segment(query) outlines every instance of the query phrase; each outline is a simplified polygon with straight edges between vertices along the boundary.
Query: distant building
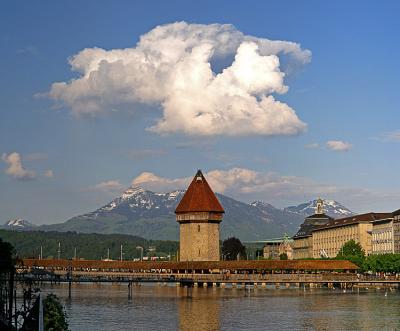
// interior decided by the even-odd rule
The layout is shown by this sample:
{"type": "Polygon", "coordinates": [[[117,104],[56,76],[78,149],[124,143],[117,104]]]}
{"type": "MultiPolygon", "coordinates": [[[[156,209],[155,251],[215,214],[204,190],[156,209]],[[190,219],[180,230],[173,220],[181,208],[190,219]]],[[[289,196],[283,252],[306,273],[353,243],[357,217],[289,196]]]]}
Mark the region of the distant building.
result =
{"type": "Polygon", "coordinates": [[[293,251],[292,244],[293,246],[293,241],[290,237],[285,234],[284,238],[271,239],[263,241],[264,245],[263,252],[263,257],[266,259],[271,259],[275,260],[279,259],[281,254],[287,254],[288,259],[293,259],[293,251]]]}
{"type": "Polygon", "coordinates": [[[316,213],[312,215],[305,218],[305,220],[298,231],[293,238],[294,241],[292,245],[293,251],[293,258],[298,259],[313,258],[313,241],[312,234],[314,229],[325,224],[334,219],[324,213],[323,203],[323,199],[318,199],[316,209],[316,213]]]}
{"type": "Polygon", "coordinates": [[[177,207],[175,211],[176,215],[176,219],[179,224],[180,234],[180,250],[179,261],[220,261],[219,242],[219,226],[223,216],[224,210],[214,193],[207,182],[201,171],[199,169],[177,207]]]}
{"type": "Polygon", "coordinates": [[[281,239],[271,239],[269,240],[264,241],[263,256],[265,259],[272,259],[274,260],[279,259],[279,247],[283,240],[281,239]]]}
{"type": "Polygon", "coordinates": [[[393,213],[374,213],[370,213],[362,214],[339,219],[335,219],[330,221],[326,224],[313,229],[312,233],[313,257],[318,258],[324,255],[327,257],[336,257],[336,256],[343,245],[350,240],[353,240],[359,243],[362,247],[367,255],[372,254],[372,246],[371,239],[373,223],[372,222],[383,219],[390,218],[393,213]]]}

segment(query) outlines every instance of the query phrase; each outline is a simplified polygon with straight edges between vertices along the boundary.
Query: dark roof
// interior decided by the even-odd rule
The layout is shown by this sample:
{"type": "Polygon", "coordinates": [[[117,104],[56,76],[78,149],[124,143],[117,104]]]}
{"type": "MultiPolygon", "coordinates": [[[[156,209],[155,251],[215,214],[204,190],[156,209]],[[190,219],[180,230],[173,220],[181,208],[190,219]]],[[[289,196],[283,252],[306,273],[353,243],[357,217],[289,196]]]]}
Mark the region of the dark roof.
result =
{"type": "Polygon", "coordinates": [[[392,213],[394,215],[392,216],[396,216],[400,215],[400,209],[397,210],[392,213]]]}
{"type": "Polygon", "coordinates": [[[313,230],[316,226],[312,224],[302,224],[300,228],[297,233],[293,236],[293,239],[297,239],[311,236],[313,230]]]}
{"type": "Polygon", "coordinates": [[[224,210],[205,178],[199,169],[195,176],[181,200],[176,209],[174,213],[199,212],[213,212],[224,213],[224,210]]]}
{"type": "Polygon", "coordinates": [[[308,219],[328,219],[333,220],[333,218],[328,215],[327,215],[323,213],[321,214],[314,214],[307,217],[305,218],[308,219]]]}
{"type": "Polygon", "coordinates": [[[293,239],[297,239],[311,236],[314,229],[319,226],[327,223],[332,220],[334,220],[333,218],[323,213],[324,214],[314,214],[309,216],[305,218],[305,221],[301,224],[300,228],[297,233],[293,236],[293,239]]]}
{"type": "Polygon", "coordinates": [[[345,260],[264,260],[230,261],[217,261],[213,262],[205,261],[174,262],[148,261],[111,261],[89,260],[41,259],[22,259],[22,265],[29,267],[37,266],[50,267],[61,267],[65,268],[69,266],[76,268],[120,269],[131,270],[171,269],[175,270],[200,269],[219,269],[242,270],[248,270],[252,269],[257,270],[263,269],[270,270],[276,269],[297,270],[355,270],[359,269],[355,264],[345,260]]]}
{"type": "Polygon", "coordinates": [[[327,224],[316,227],[313,231],[317,231],[326,229],[327,228],[331,228],[361,223],[367,223],[382,219],[390,218],[392,215],[392,213],[376,213],[372,212],[368,213],[351,216],[344,218],[331,220],[327,224]]]}

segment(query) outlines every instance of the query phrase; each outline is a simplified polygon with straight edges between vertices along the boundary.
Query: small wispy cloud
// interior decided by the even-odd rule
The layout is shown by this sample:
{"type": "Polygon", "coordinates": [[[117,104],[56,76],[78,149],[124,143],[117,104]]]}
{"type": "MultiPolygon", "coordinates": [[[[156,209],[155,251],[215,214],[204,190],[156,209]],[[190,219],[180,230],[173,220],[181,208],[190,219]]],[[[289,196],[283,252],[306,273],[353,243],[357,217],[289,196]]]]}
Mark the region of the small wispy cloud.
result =
{"type": "Polygon", "coordinates": [[[15,179],[20,180],[32,180],[36,178],[36,173],[33,171],[25,169],[22,163],[22,160],[20,154],[16,152],[13,152],[9,154],[4,153],[1,158],[8,166],[8,167],[5,171],[5,173],[15,179]]]}
{"type": "Polygon", "coordinates": [[[351,150],[353,147],[353,145],[347,142],[339,140],[332,140],[326,142],[326,147],[331,150],[341,152],[345,152],[351,150]]]}
{"type": "Polygon", "coordinates": [[[32,153],[28,154],[23,158],[29,161],[40,161],[48,159],[48,155],[45,153],[32,153]]]}
{"type": "Polygon", "coordinates": [[[309,143],[311,144],[306,144],[304,147],[308,149],[316,149],[320,148],[320,144],[318,143],[309,143]]]}
{"type": "Polygon", "coordinates": [[[44,175],[47,179],[48,178],[54,178],[54,174],[53,170],[50,169],[48,170],[44,173],[44,175]]]}
{"type": "Polygon", "coordinates": [[[93,186],[88,187],[82,191],[102,192],[105,193],[109,193],[113,194],[121,192],[121,191],[126,187],[117,180],[107,180],[109,181],[104,181],[97,184],[93,186]]]}
{"type": "Polygon", "coordinates": [[[31,45],[24,47],[17,50],[16,49],[16,54],[19,55],[29,55],[38,56],[39,54],[39,52],[36,46],[31,45]]]}
{"type": "Polygon", "coordinates": [[[163,156],[167,154],[167,151],[162,149],[139,149],[137,150],[130,150],[128,153],[128,157],[130,157],[136,160],[141,160],[163,156]]]}
{"type": "Polygon", "coordinates": [[[380,137],[376,138],[379,140],[385,142],[400,142],[400,130],[396,130],[398,131],[392,131],[383,133],[380,137]]]}

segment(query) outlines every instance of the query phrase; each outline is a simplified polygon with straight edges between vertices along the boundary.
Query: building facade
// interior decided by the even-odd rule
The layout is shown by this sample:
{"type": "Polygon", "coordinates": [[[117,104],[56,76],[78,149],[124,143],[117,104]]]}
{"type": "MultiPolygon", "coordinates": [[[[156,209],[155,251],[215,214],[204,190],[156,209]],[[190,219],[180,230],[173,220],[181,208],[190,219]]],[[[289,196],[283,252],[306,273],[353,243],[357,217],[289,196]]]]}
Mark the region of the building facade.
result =
{"type": "Polygon", "coordinates": [[[396,253],[400,253],[400,209],[394,212],[393,213],[393,225],[394,243],[394,252],[396,253]]]}
{"type": "Polygon", "coordinates": [[[313,257],[318,258],[322,256],[332,258],[336,256],[343,245],[350,240],[360,243],[367,256],[372,253],[372,229],[374,221],[391,217],[392,213],[366,213],[345,218],[333,220],[322,226],[315,228],[312,233],[313,257]]]}
{"type": "Polygon", "coordinates": [[[400,209],[394,212],[393,212],[391,217],[384,219],[378,220],[373,222],[372,235],[372,254],[381,254],[400,253],[400,209]]]}
{"type": "Polygon", "coordinates": [[[395,252],[394,243],[394,235],[393,218],[391,217],[372,222],[372,254],[389,254],[395,252]]]}
{"type": "Polygon", "coordinates": [[[180,234],[180,248],[179,261],[220,261],[219,235],[220,231],[220,222],[222,221],[224,210],[214,193],[207,182],[201,171],[199,169],[175,211],[176,215],[176,219],[179,224],[180,234]]]}

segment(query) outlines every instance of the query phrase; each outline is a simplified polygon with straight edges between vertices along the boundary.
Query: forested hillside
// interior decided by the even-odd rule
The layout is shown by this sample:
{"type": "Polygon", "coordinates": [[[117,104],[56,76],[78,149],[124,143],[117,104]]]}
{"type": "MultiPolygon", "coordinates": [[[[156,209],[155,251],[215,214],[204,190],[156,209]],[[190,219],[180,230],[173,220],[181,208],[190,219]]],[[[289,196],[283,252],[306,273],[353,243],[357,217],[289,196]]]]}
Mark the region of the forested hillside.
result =
{"type": "Polygon", "coordinates": [[[60,258],[74,258],[75,247],[77,258],[92,259],[102,259],[107,258],[107,251],[110,250],[110,259],[119,259],[121,244],[123,245],[123,258],[127,260],[141,257],[141,250],[138,246],[143,247],[143,256],[159,256],[176,255],[179,246],[178,242],[173,241],[148,240],[136,236],[116,234],[105,235],[101,234],[80,234],[73,232],[51,232],[35,231],[23,232],[0,230],[0,238],[12,244],[15,248],[19,257],[24,258],[30,257],[37,258],[40,254],[40,250],[42,245],[43,258],[56,258],[58,255],[58,246],[60,242],[61,251],[60,258]]]}

